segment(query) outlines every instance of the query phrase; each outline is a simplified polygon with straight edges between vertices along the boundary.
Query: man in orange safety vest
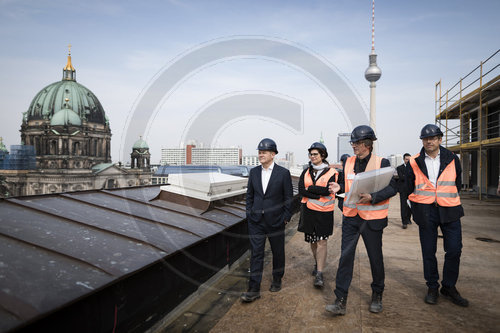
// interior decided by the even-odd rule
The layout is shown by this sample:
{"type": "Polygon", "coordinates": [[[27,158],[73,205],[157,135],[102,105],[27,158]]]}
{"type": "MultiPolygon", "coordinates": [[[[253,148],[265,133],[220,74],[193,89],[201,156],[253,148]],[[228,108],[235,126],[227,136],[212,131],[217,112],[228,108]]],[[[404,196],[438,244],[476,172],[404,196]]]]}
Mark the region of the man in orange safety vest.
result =
{"type": "Polygon", "coordinates": [[[459,306],[468,307],[468,300],[462,297],[455,287],[458,279],[462,244],[462,236],[460,219],[464,214],[460,199],[459,192],[461,188],[461,166],[458,156],[441,146],[443,133],[437,125],[429,124],[422,128],[420,138],[423,144],[420,153],[412,157],[406,172],[406,184],[414,220],[419,227],[419,233],[422,252],[424,276],[429,291],[423,300],[429,304],[436,304],[438,299],[439,277],[436,255],[438,233],[436,228],[440,227],[443,235],[445,256],[443,270],[443,278],[441,282],[441,294],[459,306]]]}

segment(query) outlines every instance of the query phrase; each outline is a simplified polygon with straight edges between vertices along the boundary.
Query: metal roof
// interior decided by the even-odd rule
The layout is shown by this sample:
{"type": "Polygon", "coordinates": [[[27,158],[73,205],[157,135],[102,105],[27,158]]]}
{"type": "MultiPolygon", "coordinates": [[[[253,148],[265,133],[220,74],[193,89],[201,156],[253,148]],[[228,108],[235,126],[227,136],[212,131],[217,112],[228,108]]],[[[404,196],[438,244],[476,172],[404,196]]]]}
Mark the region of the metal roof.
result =
{"type": "Polygon", "coordinates": [[[245,203],[241,201],[218,205],[207,212],[171,202],[156,200],[160,192],[160,186],[143,187],[109,190],[98,190],[12,198],[0,200],[0,331],[10,330],[28,321],[44,315],[80,298],[95,292],[116,280],[131,274],[242,221],[245,217],[245,203]]]}

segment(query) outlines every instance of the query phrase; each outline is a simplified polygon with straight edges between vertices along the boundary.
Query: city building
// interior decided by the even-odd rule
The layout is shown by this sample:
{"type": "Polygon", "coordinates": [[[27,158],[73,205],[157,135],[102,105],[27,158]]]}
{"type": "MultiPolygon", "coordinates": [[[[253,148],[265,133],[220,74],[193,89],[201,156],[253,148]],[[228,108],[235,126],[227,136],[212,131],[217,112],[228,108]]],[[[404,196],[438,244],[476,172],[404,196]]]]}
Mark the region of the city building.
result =
{"type": "Polygon", "coordinates": [[[352,155],[353,153],[352,148],[350,144],[351,134],[349,133],[339,133],[337,137],[337,161],[340,161],[340,157],[344,154],[352,155]]]}
{"type": "Polygon", "coordinates": [[[260,164],[260,163],[257,155],[248,155],[242,157],[242,165],[255,166],[261,165],[260,164]]]}
{"type": "Polygon", "coordinates": [[[186,164],[186,149],[184,148],[162,148],[161,151],[161,160],[160,164],[163,165],[181,165],[186,164]]]}
{"type": "Polygon", "coordinates": [[[232,147],[228,148],[210,148],[198,147],[192,144],[190,144],[185,146],[185,148],[162,148],[161,153],[161,164],[166,165],[238,165],[242,164],[242,153],[241,148],[232,147]]]}
{"type": "Polygon", "coordinates": [[[403,164],[403,155],[401,154],[393,154],[387,157],[388,161],[389,160],[391,167],[395,168],[400,165],[403,164]]]}
{"type": "Polygon", "coordinates": [[[446,91],[442,90],[442,81],[435,84],[435,122],[440,127],[444,134],[442,145],[460,156],[463,171],[462,182],[464,189],[476,192],[480,199],[484,196],[496,194],[500,179],[499,171],[500,165],[500,50],[497,51],[481,63],[477,67],[467,74],[446,91]]]}

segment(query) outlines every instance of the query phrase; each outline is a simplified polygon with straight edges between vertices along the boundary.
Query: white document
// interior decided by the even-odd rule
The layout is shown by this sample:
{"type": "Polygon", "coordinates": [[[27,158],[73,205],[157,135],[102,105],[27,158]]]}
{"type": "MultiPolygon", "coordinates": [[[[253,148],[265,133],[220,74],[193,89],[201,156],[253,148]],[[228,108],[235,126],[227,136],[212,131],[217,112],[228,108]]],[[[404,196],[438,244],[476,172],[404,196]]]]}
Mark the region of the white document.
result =
{"type": "Polygon", "coordinates": [[[350,204],[355,204],[359,201],[361,193],[373,193],[378,191],[388,186],[393,176],[394,168],[390,167],[386,167],[378,169],[360,173],[355,175],[353,181],[352,185],[345,199],[345,203],[350,204]]]}

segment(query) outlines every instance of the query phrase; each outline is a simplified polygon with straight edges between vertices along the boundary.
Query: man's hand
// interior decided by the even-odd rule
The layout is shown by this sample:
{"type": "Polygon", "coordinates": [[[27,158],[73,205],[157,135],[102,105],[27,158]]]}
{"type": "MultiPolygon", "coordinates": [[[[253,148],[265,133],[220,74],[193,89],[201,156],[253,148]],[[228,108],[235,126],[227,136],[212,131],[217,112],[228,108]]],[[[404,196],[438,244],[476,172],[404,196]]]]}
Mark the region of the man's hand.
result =
{"type": "Polygon", "coordinates": [[[329,185],[328,189],[331,194],[335,194],[341,189],[339,184],[335,182],[330,182],[329,185]]]}
{"type": "Polygon", "coordinates": [[[371,194],[367,193],[362,193],[361,192],[359,201],[356,203],[361,204],[371,204],[371,200],[372,200],[371,194]]]}
{"type": "Polygon", "coordinates": [[[285,220],[284,223],[286,225],[290,222],[285,220]]]}

